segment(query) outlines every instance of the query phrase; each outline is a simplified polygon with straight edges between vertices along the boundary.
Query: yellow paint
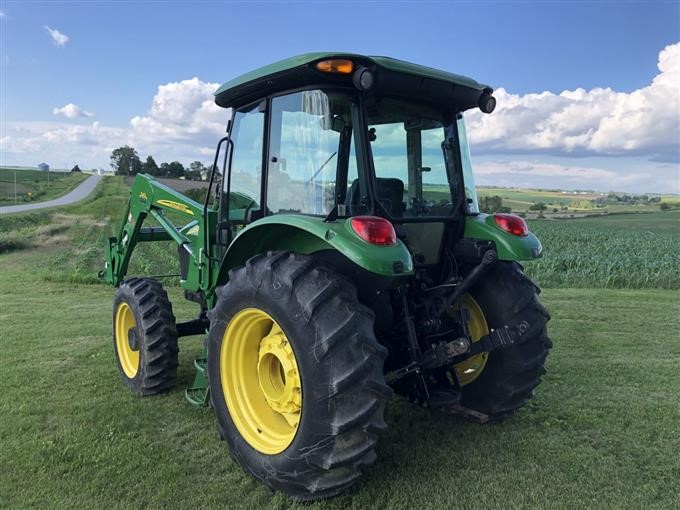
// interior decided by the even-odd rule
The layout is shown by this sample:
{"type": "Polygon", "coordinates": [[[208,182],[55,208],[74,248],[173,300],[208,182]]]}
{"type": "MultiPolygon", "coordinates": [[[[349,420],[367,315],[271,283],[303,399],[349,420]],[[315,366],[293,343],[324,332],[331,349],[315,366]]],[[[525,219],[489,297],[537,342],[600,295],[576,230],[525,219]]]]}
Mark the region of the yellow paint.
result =
{"type": "Polygon", "coordinates": [[[125,375],[131,379],[135,377],[139,368],[139,361],[140,357],[139,350],[133,350],[130,345],[129,340],[129,330],[136,327],[136,321],[131,307],[126,302],[121,302],[116,309],[114,328],[115,342],[119,361],[125,375]]]}
{"type": "Polygon", "coordinates": [[[228,324],[223,337],[220,352],[220,376],[222,389],[231,418],[243,439],[255,449],[262,453],[271,455],[283,452],[293,441],[299,425],[302,403],[302,385],[294,352],[284,332],[274,319],[264,311],[254,308],[246,308],[237,313],[228,324]]]}
{"type": "Polygon", "coordinates": [[[162,199],[155,202],[158,204],[169,208],[174,209],[186,214],[193,216],[193,211],[187,206],[183,204],[173,201],[162,199]]]}
{"type": "MultiPolygon", "coordinates": [[[[488,334],[489,330],[483,311],[476,301],[467,293],[461,301],[460,306],[468,310],[470,317],[468,324],[468,332],[473,343],[479,341],[480,338],[488,334]]],[[[487,362],[489,354],[488,352],[482,352],[462,362],[455,365],[456,372],[460,385],[464,386],[473,382],[480,376],[487,362]]]]}
{"type": "Polygon", "coordinates": [[[144,192],[140,192],[139,194],[139,198],[144,201],[146,201],[148,198],[146,193],[144,192]]]}

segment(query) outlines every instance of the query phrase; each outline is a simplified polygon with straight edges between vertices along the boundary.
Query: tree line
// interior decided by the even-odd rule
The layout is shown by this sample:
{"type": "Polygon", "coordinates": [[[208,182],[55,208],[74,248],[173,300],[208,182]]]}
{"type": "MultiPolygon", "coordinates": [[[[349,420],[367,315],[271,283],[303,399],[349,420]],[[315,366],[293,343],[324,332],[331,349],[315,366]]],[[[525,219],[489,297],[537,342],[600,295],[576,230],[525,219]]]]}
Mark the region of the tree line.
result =
{"type": "Polygon", "coordinates": [[[169,162],[163,162],[159,166],[151,155],[147,156],[146,160],[142,162],[136,150],[132,147],[126,145],[113,150],[110,158],[112,167],[117,175],[130,176],[140,173],[145,173],[153,176],[162,177],[178,178],[183,177],[187,180],[202,180],[202,173],[208,170],[200,161],[195,161],[190,164],[188,168],[178,161],[169,162]]]}

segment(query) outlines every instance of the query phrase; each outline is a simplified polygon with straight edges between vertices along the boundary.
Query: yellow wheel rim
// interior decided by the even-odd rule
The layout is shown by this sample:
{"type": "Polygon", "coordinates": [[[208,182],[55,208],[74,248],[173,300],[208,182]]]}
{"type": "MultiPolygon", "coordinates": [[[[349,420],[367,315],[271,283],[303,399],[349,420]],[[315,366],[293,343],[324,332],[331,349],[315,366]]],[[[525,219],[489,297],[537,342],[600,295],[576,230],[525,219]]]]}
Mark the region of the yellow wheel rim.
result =
{"type": "Polygon", "coordinates": [[[117,306],[115,317],[115,342],[119,361],[123,371],[128,378],[134,378],[138,372],[140,356],[138,345],[133,349],[131,345],[129,334],[131,329],[136,327],[136,323],[133,311],[127,303],[123,302],[117,306]]]}
{"type": "MultiPolygon", "coordinates": [[[[469,314],[468,328],[468,332],[473,343],[489,333],[489,329],[483,312],[477,302],[467,293],[461,301],[459,306],[467,310],[469,314]]],[[[480,376],[487,362],[489,354],[488,352],[483,352],[455,365],[456,374],[461,387],[473,382],[480,376]]],[[[455,313],[461,308],[454,308],[455,313]]]]}
{"type": "Polygon", "coordinates": [[[285,450],[293,441],[299,425],[302,402],[302,385],[294,352],[284,332],[274,319],[264,311],[254,308],[246,308],[237,313],[228,324],[223,337],[220,352],[220,376],[222,389],[232,421],[243,438],[255,449],[264,454],[278,454],[285,450]]]}

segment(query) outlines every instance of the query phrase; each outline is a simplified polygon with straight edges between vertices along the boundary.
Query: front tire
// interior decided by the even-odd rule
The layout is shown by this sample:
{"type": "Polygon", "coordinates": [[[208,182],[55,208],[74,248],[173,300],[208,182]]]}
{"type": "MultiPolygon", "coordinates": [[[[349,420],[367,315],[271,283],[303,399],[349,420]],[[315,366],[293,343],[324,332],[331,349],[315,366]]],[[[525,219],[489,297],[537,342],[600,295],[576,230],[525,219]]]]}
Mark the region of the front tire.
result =
{"type": "Polygon", "coordinates": [[[115,356],[122,380],[131,391],[138,395],[150,395],[168,391],[175,386],[178,361],[178,341],[175,318],[167,294],[156,280],[145,278],[131,278],[122,282],[116,290],[113,308],[113,340],[115,356]]]}
{"type": "Polygon", "coordinates": [[[209,315],[211,323],[208,340],[208,372],[212,403],[221,436],[228,444],[231,455],[247,472],[269,486],[299,500],[310,500],[333,496],[356,482],[366,467],[376,461],[375,447],[379,436],[386,428],[383,416],[385,403],[392,391],[384,384],[383,365],[386,351],[374,337],[372,312],[358,301],[355,288],[341,275],[305,255],[283,252],[255,256],[242,267],[231,271],[229,283],[217,290],[218,302],[209,315]]]}
{"type": "Polygon", "coordinates": [[[520,343],[487,354],[481,371],[467,384],[462,387],[461,405],[487,415],[489,421],[497,421],[508,417],[525,404],[533,397],[534,390],[545,373],[545,361],[552,343],[547,334],[546,323],[551,318],[545,307],[540,304],[538,297],[540,290],[523,272],[518,263],[500,261],[495,264],[472,290],[471,295],[481,311],[488,328],[496,328],[525,321],[529,324],[529,328],[520,338],[520,343]]]}

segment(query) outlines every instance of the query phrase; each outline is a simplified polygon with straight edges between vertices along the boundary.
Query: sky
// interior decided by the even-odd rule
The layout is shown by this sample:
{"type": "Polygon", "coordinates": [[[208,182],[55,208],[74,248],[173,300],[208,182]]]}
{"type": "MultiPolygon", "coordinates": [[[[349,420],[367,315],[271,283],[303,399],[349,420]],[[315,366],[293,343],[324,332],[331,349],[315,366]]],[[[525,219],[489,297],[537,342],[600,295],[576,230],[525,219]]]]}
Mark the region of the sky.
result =
{"type": "Polygon", "coordinates": [[[296,54],[326,50],[390,56],[469,76],[494,88],[498,106],[491,116],[471,111],[466,117],[478,185],[680,193],[680,1],[666,1],[348,2],[59,2],[1,1],[0,6],[0,165],[34,166],[43,161],[56,168],[108,167],[111,149],[129,143],[143,159],[150,154],[158,161],[211,161],[216,143],[224,131],[225,112],[213,103],[212,93],[222,83],[252,69],[296,54]]]}

